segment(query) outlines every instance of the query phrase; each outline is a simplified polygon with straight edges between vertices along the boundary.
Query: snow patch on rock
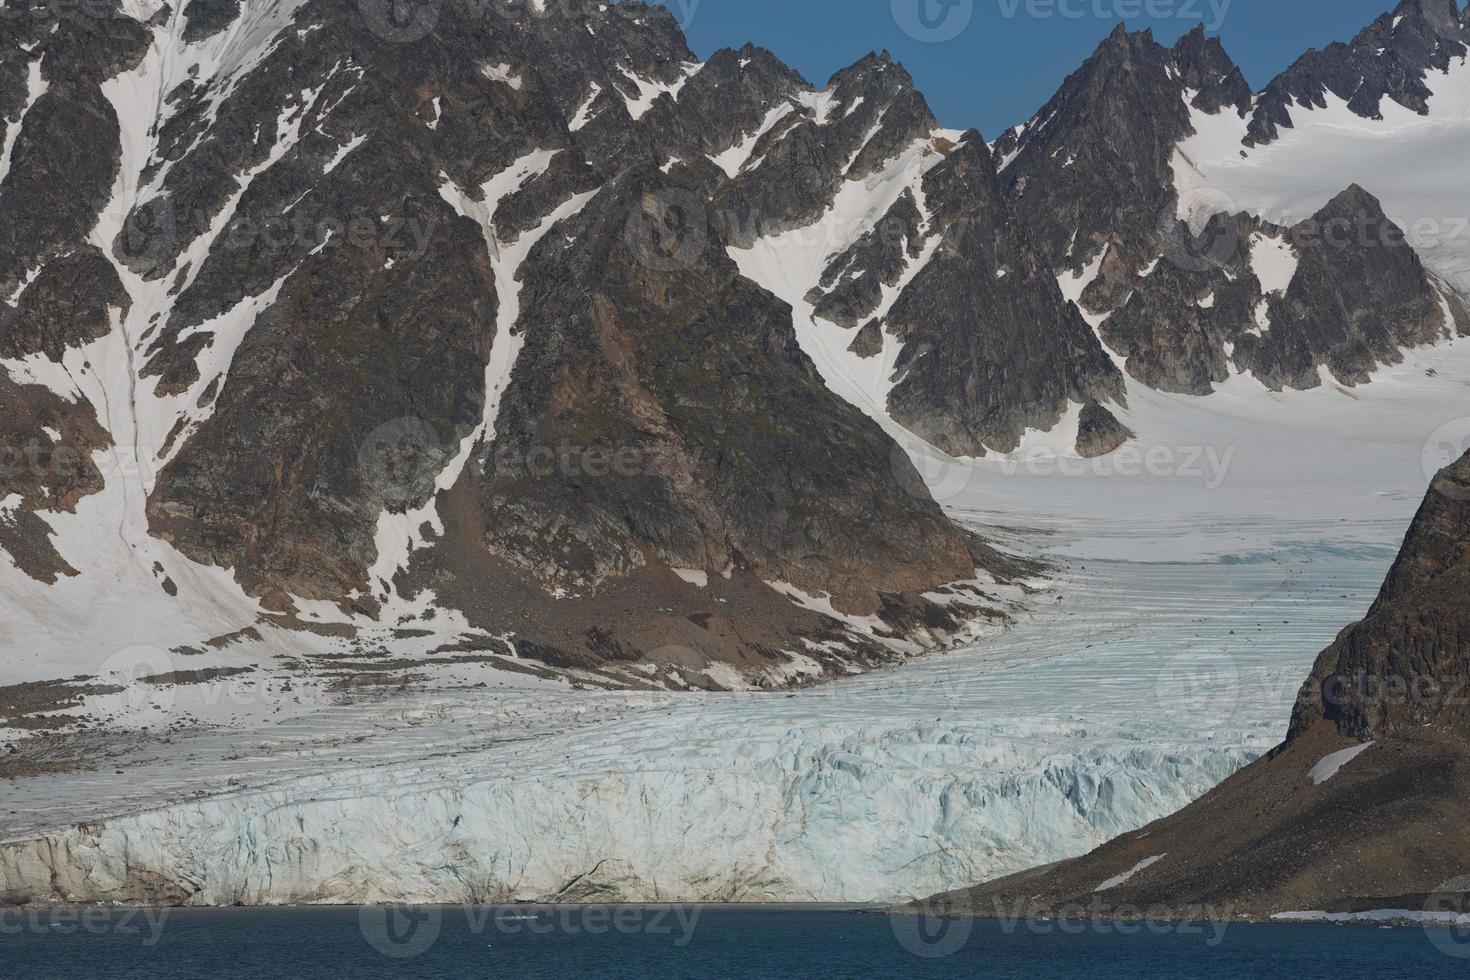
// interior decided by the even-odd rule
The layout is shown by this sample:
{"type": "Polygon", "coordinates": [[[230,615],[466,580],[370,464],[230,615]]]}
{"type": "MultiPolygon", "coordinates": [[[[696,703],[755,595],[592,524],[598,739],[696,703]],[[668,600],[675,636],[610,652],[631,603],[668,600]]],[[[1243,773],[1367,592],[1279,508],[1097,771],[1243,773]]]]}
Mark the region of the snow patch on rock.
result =
{"type": "Polygon", "coordinates": [[[1313,766],[1308,775],[1314,785],[1322,785],[1334,777],[1344,767],[1373,745],[1374,740],[1363,744],[1329,754],[1313,766]]]}
{"type": "Polygon", "coordinates": [[[1144,859],[1128,870],[1101,883],[1094,889],[1095,893],[1110,890],[1126,883],[1139,873],[1162,860],[1168,854],[1161,854],[1144,859]]]}

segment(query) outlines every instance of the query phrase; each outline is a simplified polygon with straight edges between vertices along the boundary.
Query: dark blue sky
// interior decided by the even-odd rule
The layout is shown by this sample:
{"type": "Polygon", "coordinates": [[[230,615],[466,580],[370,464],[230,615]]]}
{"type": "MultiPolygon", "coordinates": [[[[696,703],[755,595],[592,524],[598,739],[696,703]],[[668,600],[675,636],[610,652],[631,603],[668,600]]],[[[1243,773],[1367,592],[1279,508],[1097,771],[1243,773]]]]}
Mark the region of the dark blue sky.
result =
{"type": "Polygon", "coordinates": [[[817,84],[871,50],[887,49],[910,70],[943,124],[955,128],[978,127],[988,138],[1028,117],[1051,97],[1061,82],[1122,19],[1134,30],[1151,27],[1159,41],[1169,43],[1202,21],[1223,43],[1256,89],[1307,49],[1347,39],[1395,4],[1397,0],[661,0],[684,25],[692,47],[702,58],[720,47],[737,47],[749,40],[772,51],[817,84]]]}

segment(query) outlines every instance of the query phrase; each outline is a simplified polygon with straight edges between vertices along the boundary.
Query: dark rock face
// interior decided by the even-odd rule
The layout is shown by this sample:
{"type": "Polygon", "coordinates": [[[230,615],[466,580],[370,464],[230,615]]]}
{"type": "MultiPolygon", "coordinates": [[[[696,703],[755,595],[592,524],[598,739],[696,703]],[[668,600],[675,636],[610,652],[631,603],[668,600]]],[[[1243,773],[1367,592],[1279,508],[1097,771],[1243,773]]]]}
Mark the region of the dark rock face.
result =
{"type": "Polygon", "coordinates": [[[947,159],[924,176],[924,193],[944,242],[895,303],[887,319],[887,331],[904,341],[888,406],[894,418],[941,449],[955,455],[984,455],[987,449],[1012,451],[1028,426],[1050,427],[1059,421],[1069,402],[1123,398],[1121,378],[1077,309],[1063,298],[1051,269],[1040,258],[1013,217],[999,185],[989,152],[979,134],[971,131],[947,159]],[[1047,330],[1024,329],[1021,324],[1048,324],[1047,330]]]}
{"type": "Polygon", "coordinates": [[[1175,200],[1171,164],[1175,146],[1192,132],[1183,90],[1198,89],[1197,105],[1206,111],[1239,111],[1250,104],[1238,71],[1217,43],[1198,32],[1188,35],[1172,51],[1154,42],[1151,32],[1130,33],[1120,26],[1079,70],[1068,77],[1055,97],[1022,128],[1008,132],[996,143],[995,152],[1005,162],[1000,176],[1022,221],[1031,230],[1044,259],[1059,271],[1080,271],[1106,247],[1129,273],[1137,270],[1158,255],[1159,221],[1172,217],[1175,200]]]}
{"type": "Polygon", "coordinates": [[[1378,201],[1356,185],[1337,196],[1308,221],[1287,229],[1245,216],[1217,215],[1197,237],[1181,222],[1177,227],[1181,249],[1168,251],[1148,274],[1136,279],[1126,303],[1105,321],[1100,332],[1110,347],[1125,357],[1130,375],[1159,390],[1205,395],[1236,371],[1248,371],[1271,390],[1316,388],[1321,382],[1320,368],[1326,367],[1341,384],[1367,383],[1374,368],[1402,360],[1401,349],[1431,344],[1458,330],[1464,314],[1459,299],[1437,289],[1400,229],[1385,216],[1378,201]],[[1282,275],[1281,267],[1289,274],[1288,285],[1267,290],[1260,276],[1282,275]]]}
{"type": "Polygon", "coordinates": [[[1240,338],[1235,360],[1271,387],[1311,388],[1320,383],[1317,367],[1324,364],[1340,382],[1350,384],[1365,383],[1376,366],[1401,360],[1400,349],[1433,343],[1455,330],[1454,316],[1444,313],[1459,301],[1434,289],[1419,259],[1399,228],[1384,215],[1378,200],[1355,185],[1331,201],[1309,221],[1286,235],[1300,262],[1285,294],[1269,298],[1269,331],[1240,338]]]}
{"type": "Polygon", "coordinates": [[[0,303],[0,357],[21,358],[42,352],[51,360],[60,361],[66,350],[103,336],[112,328],[109,307],[127,308],[129,302],[113,267],[94,245],[81,244],[68,254],[45,263],[19,296],[15,307],[0,303]]]}
{"type": "Polygon", "coordinates": [[[1470,501],[1470,458],[1469,454],[1437,475],[1376,601],[1364,619],[1347,630],[1319,658],[1295,708],[1289,738],[1299,737],[1320,721],[1327,721],[1343,735],[1357,739],[1385,738],[1426,726],[1446,726],[1464,731],[1470,718],[1463,694],[1465,679],[1470,673],[1470,501]]]}
{"type": "MultiPolygon", "coordinates": [[[[1316,387],[1323,365],[1343,384],[1364,383],[1374,368],[1401,360],[1400,348],[1434,342],[1455,326],[1445,322],[1444,304],[1457,325],[1464,318],[1461,301],[1438,288],[1372,195],[1355,186],[1296,229],[1275,228],[1248,215],[1213,215],[1198,229],[1180,220],[1171,164],[1176,146],[1193,132],[1189,112],[1248,114],[1253,103],[1239,71],[1216,41],[1197,29],[1166,50],[1148,35],[1116,31],[1033,120],[1002,137],[995,149],[1006,162],[1001,175],[1015,209],[1037,238],[1048,261],[1061,270],[1079,273],[1102,254],[1097,276],[1082,291],[1081,306],[1103,319],[1098,334],[1123,359],[1130,375],[1153,389],[1205,396],[1234,373],[1246,370],[1272,389],[1316,387]],[[1258,249],[1269,259],[1288,266],[1289,287],[1263,287],[1253,255],[1258,249]],[[1272,243],[1288,242],[1285,257],[1272,258],[1272,243]]],[[[1407,52],[1434,23],[1441,38],[1452,24],[1436,11],[1442,4],[1406,5],[1397,43],[1407,52]]]]}
{"type": "Polygon", "coordinates": [[[863,358],[871,358],[881,353],[883,345],[883,334],[878,322],[874,320],[867,323],[855,334],[852,342],[849,346],[849,350],[863,358]]]}
{"type": "Polygon", "coordinates": [[[1119,448],[1134,436],[1133,432],[1119,421],[1114,414],[1096,402],[1085,405],[1079,418],[1079,433],[1076,445],[1077,452],[1081,457],[1089,459],[1105,456],[1119,448]]]}
{"type": "Polygon", "coordinates": [[[887,160],[937,129],[938,123],[907,72],[885,52],[870,55],[833,76],[823,91],[827,102],[791,115],[754,147],[751,161],[714,196],[714,213],[729,244],[746,248],[759,237],[802,226],[816,219],[826,208],[846,180],[860,180],[880,169],[887,160]]]}
{"type": "Polygon", "coordinates": [[[108,433],[100,426],[90,407],[70,402],[39,386],[18,384],[0,368],[0,502],[11,500],[14,506],[0,510],[0,550],[8,554],[24,572],[49,585],[60,575],[76,575],[50,544],[51,529],[36,515],[37,511],[74,512],[78,501],[103,489],[103,478],[91,456],[112,444],[108,433]]]}
{"type": "Polygon", "coordinates": [[[924,218],[918,211],[912,191],[906,191],[875,227],[831,263],[823,274],[820,286],[808,299],[815,302],[815,314],[845,327],[855,327],[878,308],[884,286],[897,286],[908,263],[919,258],[924,240],[924,218]]]}
{"type": "Polygon", "coordinates": [[[1210,394],[1214,384],[1227,380],[1231,373],[1227,347],[1255,324],[1255,311],[1260,300],[1260,285],[1250,267],[1250,240],[1259,226],[1247,216],[1216,215],[1197,236],[1182,221],[1173,226],[1175,238],[1166,242],[1164,257],[1132,278],[1125,303],[1101,325],[1100,334],[1109,347],[1124,357],[1128,374],[1157,390],[1198,395],[1210,394]]]}
{"type": "MultiPolygon", "coordinates": [[[[999,140],[1003,172],[978,134],[943,133],[909,74],[886,53],[872,53],[816,89],[768,52],[749,46],[696,63],[670,11],[655,5],[430,4],[401,24],[373,0],[307,0],[298,8],[190,0],[141,23],[129,16],[58,18],[31,7],[0,26],[0,110],[10,151],[0,192],[0,358],[61,360],[103,337],[127,364],[99,365],[130,404],[88,405],[29,384],[5,391],[17,417],[98,449],[114,437],[98,420],[130,421],[151,531],[194,561],[229,568],[245,591],[280,612],[307,598],[373,616],[394,589],[429,588],[498,614],[562,593],[586,604],[526,640],[570,662],[642,655],[654,641],[700,639],[708,656],[757,663],[813,634],[812,618],[783,599],[750,600],[751,622],[729,615],[716,643],[710,600],[672,570],[712,573],[747,600],[764,578],[941,634],[919,593],[974,572],[974,542],[941,515],[903,455],[873,422],[829,391],[797,343],[792,310],[741,276],[726,251],[817,222],[841,195],[888,192],[884,219],[832,248],[807,300],[817,317],[851,331],[850,350],[868,358],[901,343],[888,409],[896,421],[957,455],[1012,449],[1027,429],[1053,426],[1074,403],[1086,406],[1079,452],[1107,452],[1129,433],[1101,404],[1122,404],[1123,380],[1098,337],[1123,354],[1131,375],[1159,388],[1201,393],[1242,367],[1274,386],[1307,384],[1324,364],[1346,383],[1448,328],[1437,295],[1415,257],[1292,240],[1299,268],[1289,287],[1267,296],[1248,259],[1259,240],[1288,232],[1219,215],[1204,232],[1235,250],[1212,262],[1170,261],[1171,248],[1210,249],[1177,220],[1169,160],[1196,111],[1247,113],[1250,93],[1217,42],[1196,31],[1171,49],[1123,31],[1108,40],[1032,124],[999,140]],[[417,550],[398,570],[377,571],[384,517],[439,515],[463,540],[416,533],[417,550]],[[410,444],[415,476],[385,480],[362,460],[381,439],[410,444]],[[676,611],[646,636],[602,601],[613,595],[676,611]],[[1083,298],[1096,331],[1056,284],[1107,253],[1083,298]],[[630,469],[589,473],[592,459],[630,469]]],[[[68,507],[102,478],[84,467],[70,483],[18,488],[29,566],[49,575],[35,512],[68,507]]],[[[1389,45],[1407,66],[1452,52],[1440,6],[1425,3],[1389,45]]],[[[1371,198],[1357,191],[1331,205],[1326,220],[1364,214],[1367,232],[1393,232],[1371,198]]]]}
{"type": "Polygon", "coordinates": [[[126,308],[129,303],[115,272],[86,239],[110,196],[121,152],[116,114],[99,87],[102,80],[139,62],[147,46],[143,27],[125,16],[55,18],[43,8],[15,7],[6,11],[3,47],[6,140],[13,141],[0,190],[0,293],[10,301],[0,304],[0,356],[19,357],[42,351],[55,360],[62,351],[108,331],[107,306],[126,308]]]}
{"type": "Polygon", "coordinates": [[[1189,103],[1195,108],[1212,115],[1228,109],[1245,118],[1252,104],[1253,94],[1241,71],[1227,55],[1219,39],[1206,37],[1202,25],[1181,38],[1173,50],[1174,61],[1185,89],[1198,93],[1189,103]]]}
{"type": "MultiPolygon", "coordinates": [[[[147,277],[185,284],[151,344],[143,376],[159,378],[156,394],[190,394],[217,386],[209,415],[185,426],[148,502],[153,530],[196,561],[231,567],[245,589],[282,608],[290,595],[334,601],[365,582],[381,511],[424,503],[431,487],[376,487],[361,467],[362,448],[381,427],[412,418],[446,447],[471,433],[482,417],[485,362],[495,334],[496,294],[481,229],[459,217],[440,195],[436,174],[452,172],[476,187],[539,142],[565,145],[565,130],[547,109],[523,111],[518,90],[465,61],[463,70],[416,58],[370,32],[359,19],[308,6],[325,26],[301,36],[294,30],[214,111],[215,123],[196,134],[183,124],[161,136],[165,144],[195,147],[170,165],[162,185],[170,220],[157,225],[165,235],[139,243],[129,255],[147,277]],[[222,374],[205,378],[198,367],[211,345],[232,342],[208,327],[265,295],[222,374]],[[196,267],[179,258],[233,199],[231,220],[196,267]],[[241,195],[217,155],[233,154],[240,172],[261,171],[241,195]],[[427,126],[418,109],[434,97],[442,107],[437,127],[427,126]],[[358,85],[365,76],[398,84],[358,85]],[[357,67],[341,58],[347,49],[356,52],[357,67]],[[258,143],[237,137],[245,131],[260,133],[258,143]],[[295,102],[304,87],[313,97],[295,102]]],[[[441,13],[440,24],[498,65],[508,24],[460,16],[452,4],[441,13]]],[[[202,127],[214,95],[204,88],[180,103],[179,116],[202,127]]],[[[526,213],[563,194],[551,172],[546,183],[525,188],[526,213]]]]}
{"type": "MultiPolygon", "coordinates": [[[[688,163],[715,155],[759,134],[768,116],[811,86],[770,52],[749,44],[737,51],[725,49],[713,53],[702,69],[685,83],[677,100],[658,100],[650,111],[648,128],[656,143],[661,160],[678,157],[688,163]]],[[[766,132],[777,140],[788,125],[794,124],[802,117],[795,113],[785,122],[766,132]]]]}
{"type": "Polygon", "coordinates": [[[238,17],[241,0],[189,0],[184,9],[186,24],[182,37],[186,41],[196,41],[212,36],[229,26],[238,17]]]}
{"type": "Polygon", "coordinates": [[[552,587],[584,592],[655,559],[668,566],[712,571],[736,569],[834,595],[845,608],[876,612],[879,593],[920,589],[936,580],[962,578],[972,567],[964,539],[926,496],[906,492],[916,474],[894,471],[891,443],[856,409],[833,400],[796,341],[789,308],[739,276],[716,231],[690,261],[666,267],[627,235],[630,213],[655,225],[670,220],[664,202],[690,193],[652,170],[630,172],[615,181],[534,251],[526,269],[520,328],[528,338],[503,402],[495,446],[475,494],[483,506],[487,548],[552,587]],[[553,447],[569,447],[572,455],[551,468],[536,464],[553,447]]]}
{"type": "MultiPolygon", "coordinates": [[[[1323,653],[1300,694],[1286,743],[1180,812],[1106,844],[1088,855],[921,902],[918,907],[935,913],[987,915],[1054,914],[1067,909],[1105,916],[1120,910],[1165,909],[1176,915],[1225,921],[1305,909],[1344,912],[1389,909],[1448,909],[1435,899],[1448,882],[1470,872],[1470,728],[1463,693],[1470,666],[1470,460],[1469,454],[1438,474],[1372,610],[1323,653]],[[1329,755],[1350,750],[1355,752],[1327,779],[1318,768],[1329,755]]],[[[1463,888],[1442,898],[1460,907],[1463,888]]]]}
{"type": "Polygon", "coordinates": [[[1325,107],[1328,93],[1346,102],[1350,111],[1369,119],[1382,119],[1382,101],[1387,98],[1424,115],[1432,93],[1424,81],[1427,71],[1443,71],[1470,50],[1470,26],[1455,0],[1403,0],[1393,12],[1382,15],[1347,44],[1334,43],[1322,50],[1311,50],[1274,80],[1262,94],[1252,116],[1247,138],[1247,145],[1268,144],[1279,137],[1281,128],[1292,128],[1292,106],[1325,107]]]}

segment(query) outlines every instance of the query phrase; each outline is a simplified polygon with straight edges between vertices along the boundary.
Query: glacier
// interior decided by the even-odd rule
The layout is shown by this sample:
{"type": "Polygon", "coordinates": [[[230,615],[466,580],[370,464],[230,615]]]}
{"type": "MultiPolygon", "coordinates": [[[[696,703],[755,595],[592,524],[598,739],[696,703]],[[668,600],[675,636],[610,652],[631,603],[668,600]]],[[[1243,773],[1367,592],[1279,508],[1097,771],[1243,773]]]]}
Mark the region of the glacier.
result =
{"type": "Polygon", "coordinates": [[[1470,342],[1416,352],[1356,393],[1334,386],[1270,396],[1244,382],[1206,400],[1132,390],[1130,423],[1174,470],[1146,465],[1130,476],[1116,459],[1071,467],[1038,454],[975,461],[920,457],[920,468],[951,513],[1007,548],[1047,554],[1058,564],[1013,629],[976,647],[791,693],[580,692],[550,681],[364,697],[345,705],[292,695],[293,712],[250,714],[241,727],[140,742],[88,772],[29,777],[0,783],[0,813],[9,812],[0,849],[0,888],[7,896],[79,901],[180,901],[188,904],[557,901],[780,901],[885,902],[925,895],[1073,855],[1179,808],[1273,746],[1282,735],[1296,689],[1317,651],[1367,608],[1427,482],[1436,428],[1462,410],[1459,394],[1470,386],[1470,342]],[[1208,447],[1224,472],[1185,461],[1208,447]]]}

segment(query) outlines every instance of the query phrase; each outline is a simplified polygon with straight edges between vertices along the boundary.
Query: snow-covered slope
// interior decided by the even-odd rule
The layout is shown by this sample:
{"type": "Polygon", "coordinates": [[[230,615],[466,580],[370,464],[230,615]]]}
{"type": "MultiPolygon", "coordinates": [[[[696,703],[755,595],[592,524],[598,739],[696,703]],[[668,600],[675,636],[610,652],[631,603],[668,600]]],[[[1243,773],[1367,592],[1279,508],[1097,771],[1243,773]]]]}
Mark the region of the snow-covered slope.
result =
{"type": "Polygon", "coordinates": [[[1356,182],[1377,196],[1432,271],[1463,293],[1470,293],[1470,220],[1463,190],[1470,178],[1470,59],[1459,57],[1444,71],[1429,70],[1424,81],[1432,93],[1423,116],[1388,98],[1382,102],[1382,120],[1367,119],[1350,111],[1343,100],[1327,92],[1325,108],[1297,106],[1291,110],[1295,128],[1283,129],[1277,140],[1264,146],[1243,147],[1248,121],[1228,111],[1212,115],[1192,109],[1191,121],[1197,134],[1179,145],[1172,164],[1180,195],[1180,217],[1188,219],[1204,205],[1215,211],[1250,210],[1281,226],[1306,220],[1345,187],[1356,182]]]}
{"type": "MultiPolygon", "coordinates": [[[[751,247],[729,249],[744,275],[792,305],[797,337],[831,389],[875,419],[901,432],[902,428],[891,423],[887,405],[894,369],[903,341],[883,333],[879,354],[866,359],[851,351],[852,331],[815,316],[810,295],[833,258],[847,251],[864,235],[873,231],[905,191],[915,195],[923,214],[923,176],[945,159],[935,146],[937,140],[960,140],[963,134],[938,129],[933,135],[915,142],[876,173],[859,180],[846,181],[832,204],[816,221],[796,229],[760,238],[751,247]]],[[[907,263],[898,287],[887,286],[873,317],[882,321],[898,295],[943,244],[942,229],[924,229],[929,232],[919,257],[907,263]]]]}
{"type": "MultiPolygon", "coordinates": [[[[254,4],[243,16],[239,30],[199,43],[184,42],[185,19],[174,15],[156,24],[142,62],[101,85],[120,127],[121,161],[109,198],[88,238],[115,268],[128,294],[128,310],[112,310],[113,324],[106,336],[68,352],[59,364],[39,352],[24,358],[0,360],[0,369],[20,384],[41,385],[66,401],[86,406],[111,436],[112,444],[93,458],[105,482],[101,492],[81,499],[73,510],[41,513],[60,557],[78,573],[47,585],[26,574],[16,563],[0,558],[0,595],[5,596],[6,614],[0,624],[0,649],[5,650],[4,680],[13,683],[79,675],[151,673],[167,659],[166,650],[233,633],[254,624],[261,610],[224,569],[200,566],[149,533],[145,507],[176,425],[209,411],[194,407],[203,388],[169,399],[155,398],[136,374],[145,358],[149,326],[168,313],[179,293],[168,280],[145,281],[114,256],[112,247],[130,213],[155,192],[163,172],[149,183],[142,176],[157,143],[157,114],[167,94],[188,77],[225,84],[237,73],[249,71],[263,56],[269,40],[289,25],[299,3],[254,4]]],[[[219,374],[227,373],[232,352],[257,310],[245,301],[212,326],[223,336],[208,353],[219,374]]],[[[192,244],[193,272],[221,229],[229,211],[192,244]]],[[[12,138],[25,124],[24,114],[7,132],[7,164],[12,138]]],[[[150,18],[159,5],[142,5],[128,14],[150,18]]],[[[241,179],[242,194],[253,175],[241,179]]]]}

